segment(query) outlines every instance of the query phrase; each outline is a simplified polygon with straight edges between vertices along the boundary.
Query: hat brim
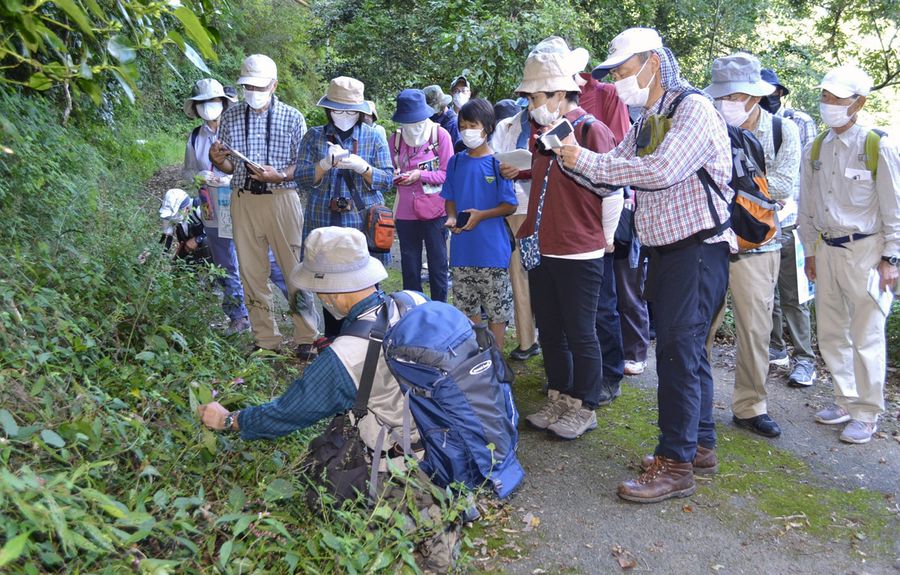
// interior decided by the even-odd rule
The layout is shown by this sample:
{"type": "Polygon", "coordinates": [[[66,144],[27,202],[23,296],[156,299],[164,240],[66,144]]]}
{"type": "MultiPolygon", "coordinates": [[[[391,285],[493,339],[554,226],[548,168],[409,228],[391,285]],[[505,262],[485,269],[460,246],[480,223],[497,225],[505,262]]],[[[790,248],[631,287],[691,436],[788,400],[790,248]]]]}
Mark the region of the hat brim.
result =
{"type": "Polygon", "coordinates": [[[549,92],[564,91],[568,92],[572,91],[579,92],[581,88],[575,81],[574,76],[545,78],[529,80],[523,80],[513,92],[518,93],[530,94],[538,92],[549,92]]]}
{"type": "Polygon", "coordinates": [[[304,262],[300,262],[291,272],[291,280],[298,288],[317,293],[346,293],[358,291],[374,286],[388,277],[387,273],[382,263],[374,257],[369,256],[369,260],[364,268],[347,272],[340,272],[322,273],[306,269],[304,262]]]}
{"type": "Polygon", "coordinates": [[[317,106],[334,110],[343,110],[356,111],[367,114],[371,114],[372,113],[368,105],[365,102],[349,104],[351,103],[341,103],[330,100],[327,96],[324,96],[318,101],[317,106]]]}
{"type": "Polygon", "coordinates": [[[737,93],[744,93],[752,96],[761,97],[770,95],[776,90],[774,85],[764,81],[757,82],[724,82],[714,83],[706,87],[704,91],[715,99],[737,93]]]}
{"type": "Polygon", "coordinates": [[[237,85],[251,85],[251,86],[264,88],[269,86],[276,79],[248,76],[243,76],[237,79],[237,85]]]}
{"type": "Polygon", "coordinates": [[[817,88],[828,91],[838,98],[848,98],[854,96],[855,92],[842,85],[829,82],[823,82],[817,86],[817,88]]]}
{"type": "Polygon", "coordinates": [[[440,114],[443,108],[446,108],[452,101],[452,96],[446,94],[442,94],[441,99],[441,104],[440,108],[436,107],[432,107],[433,114],[440,114]]]}
{"type": "Polygon", "coordinates": [[[184,102],[183,109],[185,115],[189,118],[194,119],[198,118],[194,107],[195,103],[194,99],[189,98],[184,102]]]}
{"type": "Polygon", "coordinates": [[[426,106],[416,109],[403,112],[395,112],[390,119],[394,122],[402,124],[412,124],[424,121],[436,113],[430,106],[424,105],[426,106]]]}

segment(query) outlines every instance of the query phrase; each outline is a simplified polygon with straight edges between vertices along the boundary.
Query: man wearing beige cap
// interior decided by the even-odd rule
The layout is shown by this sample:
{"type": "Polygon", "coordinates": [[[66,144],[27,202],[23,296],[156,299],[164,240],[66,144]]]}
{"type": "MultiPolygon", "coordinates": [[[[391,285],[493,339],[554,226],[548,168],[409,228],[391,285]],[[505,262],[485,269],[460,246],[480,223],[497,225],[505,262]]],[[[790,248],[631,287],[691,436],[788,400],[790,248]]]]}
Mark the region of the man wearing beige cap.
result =
{"type": "MultiPolygon", "coordinates": [[[[268,56],[255,54],[243,60],[238,84],[244,89],[244,104],[230,107],[222,116],[219,140],[210,147],[210,159],[223,172],[231,174],[233,232],[251,325],[257,346],[264,349],[276,350],[282,346],[282,338],[275,320],[272,293],[268,281],[270,270],[268,252],[271,247],[281,270],[292,270],[300,259],[303,211],[293,178],[299,144],[306,130],[305,120],[299,111],[279,101],[274,95],[277,84],[277,67],[268,56]]],[[[309,297],[288,279],[287,286],[291,301],[306,302],[303,306],[292,305],[293,336],[297,357],[308,360],[314,356],[313,341],[317,333],[317,320],[309,297]]]]}
{"type": "MultiPolygon", "coordinates": [[[[300,188],[308,193],[307,216],[303,230],[304,238],[319,227],[336,226],[363,229],[365,210],[370,206],[384,203],[384,194],[392,185],[394,171],[387,143],[372,127],[364,122],[362,116],[372,112],[365,100],[363,83],[353,78],[342,76],[331,80],[325,94],[317,104],[325,110],[327,124],[310,129],[299,144],[296,171],[296,181],[300,188]]],[[[340,319],[325,309],[325,334],[327,338],[335,337],[340,330],[340,319]]],[[[375,255],[384,263],[390,262],[390,253],[375,255]]]]}
{"type": "MultiPolygon", "coordinates": [[[[780,243],[777,237],[759,247],[730,257],[729,280],[736,333],[736,356],[734,390],[732,398],[733,421],[737,426],[766,437],[775,437],[781,434],[780,426],[769,416],[765,386],[769,365],[768,347],[771,330],[775,291],[780,265],[780,243]]],[[[782,201],[791,197],[799,171],[800,153],[799,132],[794,122],[784,122],[760,107],[761,98],[774,92],[775,86],[761,79],[761,67],[758,58],[746,53],[738,53],[713,60],[711,76],[712,82],[704,91],[715,99],[715,106],[728,124],[748,130],[759,140],[765,155],[765,165],[758,167],[766,173],[769,193],[773,200],[782,201]],[[776,150],[775,130],[780,130],[781,140],[776,150]]],[[[724,316],[724,303],[708,334],[707,343],[709,347],[724,316]]]]}
{"type": "Polygon", "coordinates": [[[829,130],[819,135],[805,151],[801,169],[801,185],[798,226],[806,257],[805,267],[807,276],[816,283],[816,319],[819,350],[833,378],[835,402],[814,414],[816,421],[829,426],[847,422],[839,438],[846,443],[867,443],[875,433],[878,417],[885,410],[884,387],[886,365],[885,320],[890,307],[890,293],[897,285],[900,248],[900,146],[895,139],[858,125],[858,116],[872,87],[872,79],[856,66],[844,66],[830,70],[821,81],[820,115],[829,130]]]}
{"type": "Polygon", "coordinates": [[[713,379],[705,348],[705,337],[727,289],[729,252],[737,249],[736,237],[728,226],[728,201],[734,195],[728,184],[732,170],[730,140],[724,123],[709,99],[682,79],[677,61],[654,29],[630,28],[612,40],[608,57],[598,68],[611,72],[619,98],[627,105],[641,107],[641,115],[614,151],[599,154],[570,143],[556,149],[569,175],[601,195],[628,184],[636,193],[635,225],[640,241],[651,253],[643,297],[654,304],[657,338],[656,353],[660,436],[654,455],[644,462],[644,474],[618,485],[619,497],[646,504],[691,494],[695,491],[694,468],[710,473],[717,469],[715,423],[712,415],[713,379]],[[654,149],[644,127],[671,113],[672,117],[664,137],[654,149]],[[701,168],[724,197],[708,192],[699,174],[701,168]]]}

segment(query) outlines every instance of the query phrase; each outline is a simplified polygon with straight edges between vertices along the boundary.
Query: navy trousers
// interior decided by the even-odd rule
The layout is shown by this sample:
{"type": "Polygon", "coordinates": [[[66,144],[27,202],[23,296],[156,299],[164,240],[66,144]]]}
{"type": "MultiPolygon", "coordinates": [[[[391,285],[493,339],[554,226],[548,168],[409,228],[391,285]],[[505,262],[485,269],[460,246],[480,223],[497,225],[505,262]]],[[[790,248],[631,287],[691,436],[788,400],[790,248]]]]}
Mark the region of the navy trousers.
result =
{"type": "Polygon", "coordinates": [[[603,258],[603,279],[599,297],[596,318],[596,328],[601,350],[603,369],[603,381],[605,390],[612,392],[618,389],[620,383],[624,376],[624,360],[623,341],[619,313],[617,307],[617,287],[614,266],[614,259],[612,254],[606,254],[603,258]]]}

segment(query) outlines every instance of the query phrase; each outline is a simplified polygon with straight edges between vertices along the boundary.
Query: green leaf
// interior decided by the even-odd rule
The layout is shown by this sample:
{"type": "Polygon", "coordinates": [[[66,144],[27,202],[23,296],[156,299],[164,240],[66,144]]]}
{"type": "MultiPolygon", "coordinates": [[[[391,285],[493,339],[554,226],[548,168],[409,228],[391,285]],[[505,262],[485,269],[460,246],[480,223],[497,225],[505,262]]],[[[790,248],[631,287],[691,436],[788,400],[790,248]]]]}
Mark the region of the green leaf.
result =
{"type": "Polygon", "coordinates": [[[119,70],[114,68],[112,72],[114,76],[119,83],[121,87],[125,93],[130,102],[133,104],[135,100],[134,90],[132,86],[132,82],[122,74],[119,70]]]}
{"type": "Polygon", "coordinates": [[[234,485],[230,490],[228,496],[229,506],[232,511],[241,511],[246,503],[246,495],[243,489],[239,485],[234,485]]]}
{"type": "Polygon", "coordinates": [[[128,39],[118,35],[111,37],[107,43],[107,51],[122,64],[127,63],[135,59],[136,53],[135,49],[131,45],[128,39]]]}
{"type": "Polygon", "coordinates": [[[236,521],[233,530],[233,536],[237,537],[246,530],[255,518],[255,516],[251,515],[244,515],[236,521]]]}
{"type": "Polygon", "coordinates": [[[193,12],[186,7],[182,6],[175,10],[174,14],[181,22],[188,35],[198,46],[202,54],[208,58],[217,59],[215,53],[212,48],[212,44],[209,36],[201,22],[193,12]]]}
{"type": "Polygon", "coordinates": [[[53,83],[43,72],[37,72],[28,79],[27,86],[35,90],[44,91],[52,87],[53,83]]]}
{"type": "Polygon", "coordinates": [[[58,434],[54,431],[45,429],[41,433],[41,437],[44,442],[49,445],[55,447],[60,448],[65,447],[66,444],[64,439],[58,434]]]}
{"type": "Polygon", "coordinates": [[[223,566],[226,566],[231,555],[233,546],[233,540],[229,540],[222,544],[219,550],[219,554],[220,560],[223,566]]]}
{"type": "Polygon", "coordinates": [[[195,67],[206,73],[210,73],[210,71],[200,54],[189,44],[185,43],[183,53],[195,67]]]}
{"type": "Polygon", "coordinates": [[[208,429],[203,429],[203,437],[202,441],[203,445],[211,454],[215,454],[217,450],[217,435],[208,429]]]}
{"type": "Polygon", "coordinates": [[[282,478],[277,478],[266,487],[265,498],[268,501],[272,501],[289,498],[294,495],[294,487],[290,482],[282,478]]]}
{"type": "Polygon", "coordinates": [[[4,432],[8,437],[16,437],[19,432],[19,427],[18,425],[9,411],[5,409],[0,409],[0,425],[2,425],[4,432]]]}
{"type": "Polygon", "coordinates": [[[139,353],[135,356],[135,359],[141,361],[149,361],[156,357],[156,355],[153,351],[146,350],[139,353]]]}
{"type": "Polygon", "coordinates": [[[93,30],[86,14],[73,0],[53,0],[53,3],[66,12],[67,15],[74,20],[80,29],[89,36],[93,37],[93,30]]]}
{"type": "Polygon", "coordinates": [[[6,543],[0,551],[0,568],[14,561],[20,557],[25,549],[25,546],[28,541],[30,536],[30,532],[25,532],[6,542],[6,543]]]}
{"type": "Polygon", "coordinates": [[[189,388],[189,404],[190,410],[192,415],[198,413],[198,408],[200,404],[197,398],[192,389],[189,388]]]}

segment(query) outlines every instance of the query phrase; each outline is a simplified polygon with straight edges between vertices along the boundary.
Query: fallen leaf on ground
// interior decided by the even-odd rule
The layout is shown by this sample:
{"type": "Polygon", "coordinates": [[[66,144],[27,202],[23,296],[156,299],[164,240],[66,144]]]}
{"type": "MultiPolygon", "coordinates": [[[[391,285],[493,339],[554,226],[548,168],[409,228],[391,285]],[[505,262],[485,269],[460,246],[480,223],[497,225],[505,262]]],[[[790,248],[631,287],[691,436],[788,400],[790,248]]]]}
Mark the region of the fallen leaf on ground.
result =
{"type": "Polygon", "coordinates": [[[540,525],[540,518],[529,512],[522,520],[527,524],[523,530],[525,532],[529,532],[540,525]]]}
{"type": "Polygon", "coordinates": [[[693,511],[693,507],[690,505],[685,505],[682,507],[682,511],[686,513],[692,513],[693,511]]]}
{"type": "Polygon", "coordinates": [[[619,545],[615,545],[611,550],[612,555],[617,561],[622,570],[627,570],[635,568],[638,563],[636,558],[633,553],[625,549],[619,545]]]}

